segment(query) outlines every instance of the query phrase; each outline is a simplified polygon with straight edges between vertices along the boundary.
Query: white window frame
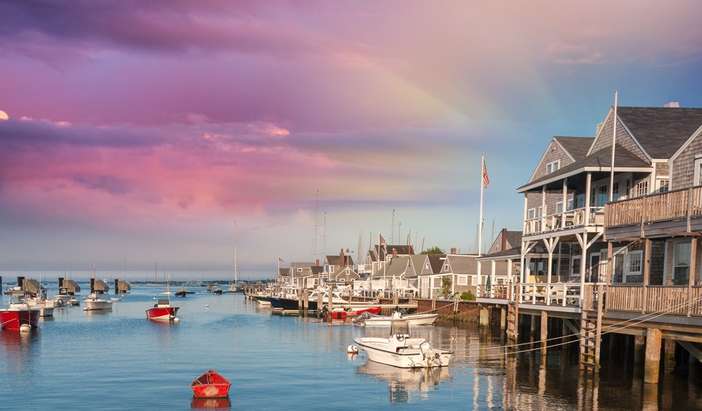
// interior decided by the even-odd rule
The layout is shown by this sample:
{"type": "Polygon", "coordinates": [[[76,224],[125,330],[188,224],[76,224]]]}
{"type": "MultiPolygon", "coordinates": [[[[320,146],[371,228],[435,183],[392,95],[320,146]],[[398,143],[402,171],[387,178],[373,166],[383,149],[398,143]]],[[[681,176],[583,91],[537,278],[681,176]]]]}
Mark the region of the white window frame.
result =
{"type": "Polygon", "coordinates": [[[638,276],[642,275],[643,271],[643,250],[634,250],[636,251],[631,251],[625,254],[624,266],[623,279],[622,279],[624,283],[629,283],[627,276],[638,276]],[[636,257],[638,261],[638,271],[633,271],[631,266],[632,261],[632,257],[636,257]]]}
{"type": "Polygon", "coordinates": [[[529,208],[527,212],[527,219],[533,219],[537,218],[536,215],[536,208],[529,208]]]}
{"type": "Polygon", "coordinates": [[[467,286],[468,284],[468,280],[467,276],[463,275],[459,275],[458,277],[457,275],[457,285],[460,286],[467,286]]]}
{"type": "Polygon", "coordinates": [[[471,286],[475,286],[476,281],[476,277],[474,276],[470,276],[470,284],[471,286]]]}
{"type": "Polygon", "coordinates": [[[563,208],[563,201],[561,200],[556,202],[556,208],[555,212],[558,213],[562,213],[566,211],[563,208]]]}
{"type": "Polygon", "coordinates": [[[691,242],[686,241],[673,242],[673,256],[671,278],[670,276],[672,282],[675,283],[675,275],[677,267],[686,267],[683,265],[679,264],[679,260],[678,247],[681,246],[687,246],[687,253],[683,255],[685,255],[687,260],[688,276],[693,275],[690,271],[691,266],[690,257],[690,252],[691,242]]]}
{"type": "Polygon", "coordinates": [[[575,274],[574,267],[577,267],[579,272],[580,271],[581,265],[580,263],[581,259],[581,255],[573,255],[571,256],[570,269],[570,277],[579,276],[582,274],[580,272],[576,273],[575,274]],[[576,265],[576,261],[577,259],[577,263],[576,265]]]}
{"type": "Polygon", "coordinates": [[[657,177],[656,180],[656,191],[662,193],[668,192],[670,189],[670,179],[667,177],[657,177]],[[663,186],[665,186],[665,190],[663,190],[663,186]]]}
{"type": "Polygon", "coordinates": [[[694,162],[693,175],[693,185],[696,186],[702,184],[701,167],[702,169],[702,155],[696,155],[695,158],[694,162]]]}
{"type": "Polygon", "coordinates": [[[632,197],[641,197],[646,195],[649,194],[649,180],[650,179],[646,178],[636,183],[633,188],[634,192],[632,197]]]}
{"type": "Polygon", "coordinates": [[[549,163],[546,164],[546,168],[547,174],[550,174],[560,169],[560,159],[549,162],[549,163]]]}

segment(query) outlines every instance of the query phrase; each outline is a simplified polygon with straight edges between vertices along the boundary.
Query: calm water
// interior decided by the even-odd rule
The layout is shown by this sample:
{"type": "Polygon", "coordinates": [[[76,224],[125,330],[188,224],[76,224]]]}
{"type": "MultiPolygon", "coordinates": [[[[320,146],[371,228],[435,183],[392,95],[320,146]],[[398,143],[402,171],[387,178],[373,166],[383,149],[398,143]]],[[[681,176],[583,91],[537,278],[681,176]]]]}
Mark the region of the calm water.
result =
{"type": "Polygon", "coordinates": [[[115,306],[110,314],[89,314],[76,307],[56,310],[54,320],[42,322],[38,331],[28,336],[7,332],[0,332],[0,408],[30,410],[37,409],[151,409],[181,410],[199,406],[191,403],[190,381],[206,369],[215,368],[232,380],[231,409],[377,410],[384,409],[591,409],[595,404],[601,409],[641,409],[642,405],[663,409],[692,409],[702,407],[700,389],[683,378],[668,378],[658,392],[648,393],[644,403],[641,386],[632,379],[628,368],[604,369],[598,386],[578,374],[573,358],[556,351],[550,354],[545,366],[535,355],[525,354],[516,359],[505,360],[493,347],[500,344],[499,339],[473,330],[448,327],[424,328],[416,332],[438,346],[456,350],[456,362],[449,369],[412,372],[367,362],[363,354],[350,359],[344,351],[354,336],[364,335],[365,329],[349,326],[324,324],[315,320],[276,316],[237,295],[214,296],[201,294],[178,300],[182,322],[174,325],[153,323],[144,320],[144,309],[153,302],[152,295],[161,290],[139,287],[115,306]]]}

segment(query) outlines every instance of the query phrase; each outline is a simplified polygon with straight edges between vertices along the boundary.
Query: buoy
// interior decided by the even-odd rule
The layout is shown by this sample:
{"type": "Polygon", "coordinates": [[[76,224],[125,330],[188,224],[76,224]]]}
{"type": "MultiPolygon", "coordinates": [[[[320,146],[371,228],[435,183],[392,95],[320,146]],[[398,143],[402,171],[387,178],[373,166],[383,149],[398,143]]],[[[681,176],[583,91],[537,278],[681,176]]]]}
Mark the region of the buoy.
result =
{"type": "Polygon", "coordinates": [[[347,353],[352,354],[357,354],[358,352],[359,351],[357,346],[353,345],[349,345],[347,348],[347,353]]]}
{"type": "Polygon", "coordinates": [[[31,325],[29,324],[22,324],[20,327],[20,332],[22,332],[26,333],[31,331],[31,325]]]}
{"type": "Polygon", "coordinates": [[[177,317],[176,317],[172,320],[175,322],[179,322],[181,320],[177,317]]]}

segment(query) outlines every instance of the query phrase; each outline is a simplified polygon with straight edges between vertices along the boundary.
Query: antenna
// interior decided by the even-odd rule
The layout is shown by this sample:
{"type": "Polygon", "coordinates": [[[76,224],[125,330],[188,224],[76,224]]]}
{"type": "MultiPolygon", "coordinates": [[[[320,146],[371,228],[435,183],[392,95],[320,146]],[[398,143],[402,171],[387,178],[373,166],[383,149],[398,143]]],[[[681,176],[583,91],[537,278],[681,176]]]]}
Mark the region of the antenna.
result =
{"type": "Polygon", "coordinates": [[[356,258],[357,258],[356,264],[360,264],[361,255],[362,249],[362,235],[359,231],[358,242],[356,258]]]}
{"type": "Polygon", "coordinates": [[[398,236],[397,241],[400,242],[402,241],[402,235],[401,231],[402,227],[402,221],[398,221],[398,236]]]}
{"type": "Polygon", "coordinates": [[[322,233],[322,254],[326,254],[327,246],[326,242],[327,240],[327,220],[326,222],[327,212],[325,211],[323,212],[322,233]]]}
{"type": "Polygon", "coordinates": [[[313,252],[313,256],[318,257],[319,224],[319,189],[316,189],[315,195],[314,214],[314,229],[313,252]]]}
{"type": "Polygon", "coordinates": [[[393,244],[394,244],[394,232],[395,220],[395,216],[396,210],[394,209],[392,209],[391,228],[390,243],[393,244]]]}

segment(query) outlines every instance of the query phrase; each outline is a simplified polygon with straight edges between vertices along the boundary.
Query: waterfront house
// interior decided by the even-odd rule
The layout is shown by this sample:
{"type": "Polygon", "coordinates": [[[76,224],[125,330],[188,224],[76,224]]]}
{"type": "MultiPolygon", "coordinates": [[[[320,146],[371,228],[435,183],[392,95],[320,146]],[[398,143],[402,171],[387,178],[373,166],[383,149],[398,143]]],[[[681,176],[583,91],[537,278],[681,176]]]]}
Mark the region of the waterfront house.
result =
{"type": "MultiPolygon", "coordinates": [[[[499,285],[511,283],[514,276],[519,276],[521,271],[520,260],[521,262],[521,250],[522,232],[503,228],[496,237],[487,252],[478,258],[481,264],[481,272],[486,273],[478,282],[483,285],[499,285]]],[[[488,287],[494,296],[495,289],[502,291],[506,289],[500,287],[496,288],[488,287]]],[[[531,272],[538,272],[536,264],[533,263],[531,272]]],[[[532,249],[531,255],[536,254],[540,247],[532,249]]],[[[531,264],[530,260],[527,264],[531,264]]]]}
{"type": "Polygon", "coordinates": [[[429,255],[429,264],[431,272],[425,271],[422,273],[419,281],[420,295],[424,298],[447,297],[464,292],[470,292],[474,293],[478,275],[478,265],[477,254],[457,254],[457,249],[452,249],[452,253],[444,255],[429,255]]]}
{"type": "Polygon", "coordinates": [[[320,276],[323,271],[323,267],[316,263],[310,262],[291,262],[288,271],[288,275],[285,282],[288,285],[300,289],[315,289],[320,283],[320,276]]]}

